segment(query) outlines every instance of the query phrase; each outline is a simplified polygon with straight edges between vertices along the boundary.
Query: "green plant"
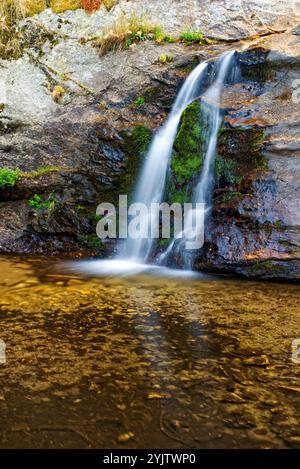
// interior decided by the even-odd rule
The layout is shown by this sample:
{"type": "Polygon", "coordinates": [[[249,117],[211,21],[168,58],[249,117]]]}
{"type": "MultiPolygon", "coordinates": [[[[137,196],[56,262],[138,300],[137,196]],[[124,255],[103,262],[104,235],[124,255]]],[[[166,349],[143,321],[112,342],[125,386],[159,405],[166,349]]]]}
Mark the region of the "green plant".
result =
{"type": "Polygon", "coordinates": [[[12,170],[8,168],[0,168],[0,189],[1,189],[5,187],[13,187],[19,179],[20,177],[20,173],[19,169],[13,170],[12,170]]]}
{"type": "Polygon", "coordinates": [[[159,62],[163,64],[170,63],[174,61],[174,57],[172,55],[162,54],[161,54],[159,58],[159,62]]]}
{"type": "Polygon", "coordinates": [[[156,26],[154,29],[154,38],[157,44],[166,43],[170,43],[175,42],[175,38],[174,37],[170,35],[166,35],[163,31],[161,26],[156,26]]]}
{"type": "Polygon", "coordinates": [[[182,32],[180,36],[180,41],[188,46],[196,43],[201,44],[202,44],[203,39],[203,35],[201,32],[185,31],[186,32],[182,32]]]}
{"type": "Polygon", "coordinates": [[[36,210],[47,210],[51,211],[54,209],[56,201],[55,200],[51,195],[48,200],[44,201],[40,195],[36,194],[34,194],[34,195],[28,202],[31,207],[36,210]]]}
{"type": "Polygon", "coordinates": [[[141,106],[145,104],[145,98],[143,97],[138,97],[134,102],[135,105],[137,106],[141,106]]]}

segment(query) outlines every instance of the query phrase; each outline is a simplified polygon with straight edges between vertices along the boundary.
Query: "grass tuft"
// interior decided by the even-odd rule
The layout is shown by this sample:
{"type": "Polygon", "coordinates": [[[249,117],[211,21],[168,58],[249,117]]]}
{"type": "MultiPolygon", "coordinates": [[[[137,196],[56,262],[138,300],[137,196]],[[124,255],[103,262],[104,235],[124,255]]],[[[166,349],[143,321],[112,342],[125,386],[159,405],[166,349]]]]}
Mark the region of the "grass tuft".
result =
{"type": "Polygon", "coordinates": [[[182,32],[180,36],[180,41],[186,45],[198,44],[202,44],[203,39],[203,35],[201,32],[185,31],[186,32],[182,32]]]}
{"type": "Polygon", "coordinates": [[[101,56],[111,51],[118,51],[130,48],[133,45],[148,39],[150,34],[154,34],[155,26],[144,17],[139,17],[134,15],[128,19],[124,16],[118,19],[119,20],[103,33],[102,36],[97,39],[95,44],[99,48],[101,56]]]}

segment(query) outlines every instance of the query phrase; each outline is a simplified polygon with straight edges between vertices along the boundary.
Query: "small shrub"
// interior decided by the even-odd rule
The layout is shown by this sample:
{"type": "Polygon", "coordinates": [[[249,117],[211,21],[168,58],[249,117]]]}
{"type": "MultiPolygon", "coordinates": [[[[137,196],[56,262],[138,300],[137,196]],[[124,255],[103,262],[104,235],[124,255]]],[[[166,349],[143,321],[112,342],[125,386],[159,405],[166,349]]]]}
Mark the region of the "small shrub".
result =
{"type": "Polygon", "coordinates": [[[20,173],[19,169],[13,170],[6,168],[0,168],[0,189],[7,187],[13,187],[19,179],[20,177],[20,173]]]}
{"type": "Polygon", "coordinates": [[[62,86],[58,85],[56,86],[55,86],[52,92],[52,98],[54,101],[55,102],[59,104],[62,100],[65,93],[65,89],[62,86]]]}
{"type": "Polygon", "coordinates": [[[95,45],[99,48],[101,56],[110,51],[115,51],[127,49],[134,44],[144,41],[148,38],[150,34],[154,32],[155,27],[143,17],[139,17],[133,16],[129,19],[124,16],[117,20],[117,22],[104,32],[103,35],[96,40],[95,45]]]}
{"type": "Polygon", "coordinates": [[[138,97],[134,102],[135,105],[137,106],[141,106],[145,104],[145,98],[143,97],[138,97]]]}
{"type": "Polygon", "coordinates": [[[159,62],[163,64],[170,63],[174,61],[174,57],[171,55],[161,54],[161,56],[159,58],[159,62]]]}
{"type": "Polygon", "coordinates": [[[162,26],[156,26],[154,30],[154,38],[157,44],[166,43],[170,43],[175,42],[175,38],[174,37],[170,35],[166,35],[163,31],[161,27],[162,26]]]}
{"type": "Polygon", "coordinates": [[[35,194],[28,202],[31,207],[36,210],[47,210],[51,211],[54,209],[56,200],[51,196],[50,197],[48,200],[44,201],[43,200],[41,196],[37,194],[35,194]]]}
{"type": "Polygon", "coordinates": [[[180,36],[180,41],[185,44],[189,46],[190,45],[198,43],[198,44],[202,44],[203,39],[203,35],[201,32],[197,32],[187,31],[186,32],[182,32],[180,36]]]}

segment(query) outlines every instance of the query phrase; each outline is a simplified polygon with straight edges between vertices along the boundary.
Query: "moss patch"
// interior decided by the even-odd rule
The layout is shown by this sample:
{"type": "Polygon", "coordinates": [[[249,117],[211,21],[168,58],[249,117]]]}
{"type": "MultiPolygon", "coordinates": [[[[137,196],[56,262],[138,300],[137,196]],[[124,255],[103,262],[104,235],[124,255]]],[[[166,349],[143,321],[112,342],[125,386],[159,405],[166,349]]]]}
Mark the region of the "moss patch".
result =
{"type": "Polygon", "coordinates": [[[34,178],[42,176],[49,173],[58,172],[62,170],[62,167],[56,166],[43,166],[35,170],[26,172],[21,172],[20,175],[22,177],[30,178],[34,178]]]}
{"type": "Polygon", "coordinates": [[[128,200],[130,202],[135,184],[136,184],[139,172],[152,139],[152,131],[143,125],[139,125],[127,132],[124,131],[122,135],[124,139],[124,145],[126,172],[114,183],[116,199],[120,194],[128,194],[128,200]]]}
{"type": "Polygon", "coordinates": [[[248,193],[252,186],[253,175],[258,171],[265,171],[269,169],[268,162],[264,156],[262,151],[265,134],[263,129],[259,128],[253,128],[247,129],[241,128],[233,129],[222,128],[219,135],[218,148],[215,167],[216,181],[216,188],[220,193],[220,189],[226,189],[230,188],[232,192],[243,192],[248,193]]]}
{"type": "Polygon", "coordinates": [[[285,271],[284,266],[279,264],[277,261],[274,261],[270,259],[271,260],[259,261],[254,264],[249,268],[249,272],[253,275],[258,275],[262,276],[263,275],[268,276],[274,274],[279,275],[286,272],[285,271]]]}
{"type": "Polygon", "coordinates": [[[168,198],[170,203],[177,202],[179,203],[190,202],[193,188],[197,178],[200,174],[203,162],[203,145],[200,104],[197,100],[186,108],[182,115],[179,130],[174,143],[174,149],[170,167],[169,181],[167,190],[168,198]]]}

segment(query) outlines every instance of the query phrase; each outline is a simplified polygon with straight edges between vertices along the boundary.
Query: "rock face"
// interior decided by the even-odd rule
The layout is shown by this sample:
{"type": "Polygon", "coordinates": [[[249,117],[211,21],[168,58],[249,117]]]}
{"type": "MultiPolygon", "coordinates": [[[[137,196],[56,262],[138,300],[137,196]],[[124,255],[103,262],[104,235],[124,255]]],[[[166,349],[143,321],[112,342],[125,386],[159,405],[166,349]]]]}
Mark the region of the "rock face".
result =
{"type": "Polygon", "coordinates": [[[5,102],[0,107],[0,167],[19,169],[22,174],[15,186],[0,188],[0,251],[4,253],[93,254],[102,252],[95,234],[97,204],[104,201],[116,201],[118,194],[130,192],[152,132],[164,121],[180,85],[191,69],[202,60],[216,57],[233,45],[223,44],[187,47],[182,44],[156,44],[150,40],[126,51],[111,53],[101,57],[89,38],[99,34],[124,14],[146,14],[167,32],[176,35],[184,29],[200,29],[210,37],[234,41],[251,36],[271,34],[265,38],[236,43],[234,47],[239,51],[243,79],[228,90],[224,102],[227,113],[226,124],[219,148],[221,159],[235,161],[237,179],[229,184],[222,175],[216,187],[213,217],[208,225],[205,248],[198,253],[196,265],[200,269],[238,273],[249,276],[292,279],[300,277],[299,202],[300,173],[298,104],[292,100],[292,83],[300,76],[298,29],[284,33],[278,32],[297,23],[293,8],[282,1],[180,1],[122,1],[108,13],[104,8],[90,17],[80,10],[54,15],[49,9],[24,23],[27,46],[22,57],[16,61],[0,61],[1,78],[6,90],[5,102]],[[162,64],[158,60],[161,54],[173,56],[174,62],[162,64]],[[40,206],[30,202],[36,194],[41,198],[40,206]]]}
{"type": "Polygon", "coordinates": [[[270,31],[281,31],[293,23],[293,18],[296,14],[300,14],[300,9],[296,1],[287,2],[283,0],[156,0],[147,1],[143,0],[120,0],[114,9],[109,12],[103,7],[91,17],[86,15],[83,10],[72,11],[58,15],[53,15],[50,8],[38,16],[38,20],[50,31],[75,38],[98,35],[102,28],[109,28],[119,17],[134,15],[145,16],[155,24],[161,25],[167,33],[178,34],[185,30],[199,30],[209,37],[224,40],[236,40],[266,33],[270,31]]]}
{"type": "Polygon", "coordinates": [[[213,215],[207,227],[206,244],[198,259],[198,268],[204,268],[237,272],[251,277],[300,279],[300,143],[298,78],[300,74],[300,44],[295,32],[276,35],[266,40],[258,41],[255,49],[240,53],[241,77],[242,82],[228,89],[224,106],[230,109],[227,115],[225,128],[219,142],[219,153],[225,163],[234,162],[230,165],[232,181],[224,181],[216,188],[213,215]]]}

